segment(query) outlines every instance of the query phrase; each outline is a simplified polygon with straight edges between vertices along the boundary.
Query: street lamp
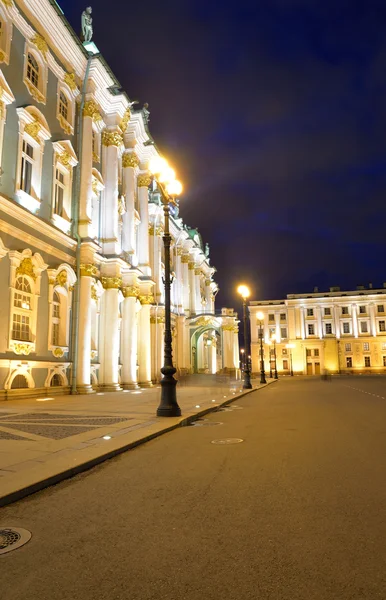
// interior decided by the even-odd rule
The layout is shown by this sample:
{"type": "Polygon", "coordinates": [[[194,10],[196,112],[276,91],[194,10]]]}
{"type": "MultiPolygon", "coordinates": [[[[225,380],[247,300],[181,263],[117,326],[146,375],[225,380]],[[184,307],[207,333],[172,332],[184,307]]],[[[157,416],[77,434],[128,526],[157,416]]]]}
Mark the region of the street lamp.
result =
{"type": "Polygon", "coordinates": [[[290,357],[290,376],[292,376],[294,375],[293,372],[292,353],[292,349],[295,348],[295,344],[288,343],[287,345],[286,343],[286,348],[289,349],[290,357]]]}
{"type": "Polygon", "coordinates": [[[180,182],[175,179],[175,172],[168,165],[165,159],[158,157],[149,162],[149,170],[154,176],[161,194],[164,212],[164,233],[163,237],[165,256],[165,276],[164,280],[165,302],[165,321],[164,344],[164,364],[161,370],[163,376],[161,380],[161,399],[160,404],[157,410],[157,416],[168,417],[181,416],[181,410],[177,402],[176,387],[177,381],[174,377],[176,370],[173,364],[172,353],[171,312],[170,292],[171,284],[170,261],[170,252],[171,238],[169,227],[170,204],[176,205],[175,198],[181,194],[182,190],[182,186],[180,182]]]}
{"type": "Polygon", "coordinates": [[[266,382],[264,366],[264,361],[263,338],[263,323],[264,315],[260,310],[257,314],[257,318],[259,322],[259,329],[260,351],[260,382],[261,384],[265,384],[266,382]]]}
{"type": "Polygon", "coordinates": [[[271,340],[273,347],[274,365],[274,379],[278,379],[277,366],[276,347],[276,338],[273,336],[271,339],[271,340]]]}
{"type": "Polygon", "coordinates": [[[252,386],[250,378],[250,367],[249,362],[247,357],[251,354],[250,346],[249,333],[249,318],[247,306],[248,298],[250,295],[250,291],[248,287],[244,285],[240,285],[237,289],[238,293],[242,296],[243,300],[243,311],[244,333],[245,356],[244,365],[244,376],[243,389],[252,389],[252,386]]]}
{"type": "Polygon", "coordinates": [[[245,350],[243,349],[240,350],[241,356],[241,370],[244,371],[244,361],[245,357],[244,356],[245,350]]]}

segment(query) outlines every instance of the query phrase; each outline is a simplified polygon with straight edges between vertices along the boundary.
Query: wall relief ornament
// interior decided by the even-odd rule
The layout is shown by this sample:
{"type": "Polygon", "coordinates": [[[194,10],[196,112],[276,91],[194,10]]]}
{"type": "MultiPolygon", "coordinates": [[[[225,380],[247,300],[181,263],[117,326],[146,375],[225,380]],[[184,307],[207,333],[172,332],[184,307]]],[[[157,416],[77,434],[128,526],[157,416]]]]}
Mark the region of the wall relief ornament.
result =
{"type": "Polygon", "coordinates": [[[35,273],[34,268],[31,257],[27,257],[22,260],[20,264],[17,268],[16,271],[16,276],[25,275],[31,277],[35,282],[37,277],[35,273]]]}
{"type": "Polygon", "coordinates": [[[97,288],[95,284],[94,283],[91,287],[90,296],[91,294],[91,299],[97,302],[98,300],[97,288]]]}
{"type": "Polygon", "coordinates": [[[58,347],[55,347],[53,351],[53,355],[58,358],[62,358],[64,355],[64,350],[62,348],[58,347]]]}
{"type": "Polygon", "coordinates": [[[45,60],[46,59],[46,55],[49,49],[46,41],[40,34],[36,33],[31,39],[31,42],[41,51],[44,56],[45,60]]]}
{"type": "Polygon", "coordinates": [[[127,127],[131,117],[131,111],[129,107],[128,107],[125,112],[120,124],[120,127],[123,133],[126,131],[127,127]]]}
{"type": "Polygon", "coordinates": [[[104,130],[102,134],[102,145],[109,147],[110,146],[114,146],[118,147],[122,145],[123,141],[123,137],[122,136],[119,132],[115,131],[108,131],[104,130]]]}
{"type": "Polygon", "coordinates": [[[238,328],[237,325],[233,324],[223,324],[221,327],[222,330],[224,331],[228,331],[237,333],[238,332],[238,328]]]}
{"type": "Polygon", "coordinates": [[[125,286],[127,287],[123,287],[122,290],[123,295],[125,298],[129,297],[133,297],[137,298],[139,295],[140,290],[138,286],[125,286]]]}
{"type": "Polygon", "coordinates": [[[13,1],[11,0],[1,0],[4,5],[8,7],[12,7],[13,5],[13,1]]]}
{"type": "Polygon", "coordinates": [[[149,294],[147,295],[141,295],[139,296],[139,300],[142,305],[149,305],[154,303],[154,299],[153,295],[149,294]]]}
{"type": "Polygon", "coordinates": [[[64,77],[64,81],[73,92],[77,88],[77,86],[74,73],[66,73],[64,77]]]}
{"type": "Polygon", "coordinates": [[[150,185],[151,181],[151,176],[147,174],[140,174],[137,179],[137,183],[138,187],[147,187],[150,185]]]}
{"type": "Polygon", "coordinates": [[[121,287],[122,283],[122,279],[119,277],[102,277],[101,282],[102,280],[102,285],[104,289],[118,289],[121,287]]]}
{"type": "Polygon", "coordinates": [[[210,325],[211,326],[216,327],[217,325],[217,323],[214,318],[205,316],[202,316],[194,323],[194,327],[202,327],[210,325]]]}
{"type": "Polygon", "coordinates": [[[193,270],[195,269],[195,265],[194,262],[188,262],[188,268],[189,270],[193,270]]]}
{"type": "Polygon", "coordinates": [[[188,264],[189,262],[189,256],[187,255],[182,255],[181,258],[181,263],[184,264],[188,264]]]}
{"type": "Polygon", "coordinates": [[[45,103],[45,98],[43,94],[26,78],[25,77],[24,82],[30,94],[37,102],[41,103],[45,103]]]}
{"type": "Polygon", "coordinates": [[[58,154],[57,159],[62,165],[68,167],[70,164],[72,158],[69,152],[64,152],[60,154],[58,154]]]}
{"type": "Polygon", "coordinates": [[[102,120],[102,117],[100,113],[98,105],[96,104],[94,100],[90,100],[86,102],[85,103],[83,113],[84,117],[91,117],[95,123],[102,120]]]}
{"type": "Polygon", "coordinates": [[[27,124],[24,129],[25,132],[38,142],[40,143],[39,134],[41,130],[42,127],[40,122],[36,119],[34,119],[36,120],[32,123],[27,124]]]}
{"type": "Polygon", "coordinates": [[[14,353],[18,355],[29,355],[32,350],[33,350],[33,346],[28,344],[18,343],[14,343],[12,348],[14,353]]]}
{"type": "Polygon", "coordinates": [[[66,134],[69,135],[71,134],[72,130],[71,126],[65,118],[60,114],[59,113],[58,118],[60,125],[66,134]]]}
{"type": "Polygon", "coordinates": [[[122,167],[125,168],[129,167],[134,168],[138,166],[140,161],[139,160],[138,156],[133,152],[125,152],[122,157],[122,167]]]}
{"type": "Polygon", "coordinates": [[[96,275],[97,273],[97,268],[95,265],[91,264],[81,264],[80,266],[80,270],[81,276],[89,276],[91,277],[96,275]]]}
{"type": "Polygon", "coordinates": [[[65,270],[61,270],[56,277],[55,283],[58,285],[61,285],[59,286],[64,287],[67,282],[67,273],[65,270]]]}
{"type": "Polygon", "coordinates": [[[4,51],[2,50],[0,50],[0,63],[5,62],[6,58],[6,55],[4,51]]]}
{"type": "Polygon", "coordinates": [[[93,151],[92,156],[93,162],[98,163],[99,163],[100,159],[100,158],[95,151],[93,151]]]}

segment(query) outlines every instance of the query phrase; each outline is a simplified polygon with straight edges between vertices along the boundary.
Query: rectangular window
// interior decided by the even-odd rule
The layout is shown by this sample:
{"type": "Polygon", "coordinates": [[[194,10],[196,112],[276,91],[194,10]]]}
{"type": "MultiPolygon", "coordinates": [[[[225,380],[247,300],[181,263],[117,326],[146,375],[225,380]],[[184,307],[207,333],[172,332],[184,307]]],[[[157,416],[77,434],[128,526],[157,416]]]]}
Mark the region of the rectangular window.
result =
{"type": "Polygon", "coordinates": [[[325,308],[324,309],[324,315],[326,316],[330,316],[331,314],[331,308],[329,307],[325,308]]]}
{"type": "Polygon", "coordinates": [[[288,360],[283,360],[283,370],[288,370],[288,360]]]}
{"type": "Polygon", "coordinates": [[[367,310],[366,312],[366,306],[362,305],[360,306],[359,307],[359,313],[362,314],[366,314],[367,310]]]}
{"type": "Polygon", "coordinates": [[[33,162],[34,164],[33,155],[33,147],[24,140],[23,139],[22,150],[21,175],[20,176],[20,189],[26,193],[30,195],[32,186],[32,180],[33,162]]]}
{"type": "Polygon", "coordinates": [[[314,357],[319,357],[319,349],[314,349],[314,357]]]}
{"type": "Polygon", "coordinates": [[[368,326],[367,322],[363,321],[360,322],[360,327],[361,333],[368,333],[368,326]]]}
{"type": "Polygon", "coordinates": [[[52,343],[54,346],[58,346],[59,344],[59,323],[53,323],[52,326],[52,343]]]}
{"type": "Polygon", "coordinates": [[[286,314],[284,313],[280,313],[280,320],[282,321],[286,321],[286,314]]]}
{"type": "Polygon", "coordinates": [[[269,314],[268,317],[268,321],[270,322],[274,322],[275,320],[275,315],[273,314],[269,314]]]}
{"type": "Polygon", "coordinates": [[[347,306],[343,306],[342,309],[342,315],[348,315],[349,313],[348,307],[347,306]]]}
{"type": "Polygon", "coordinates": [[[308,324],[308,335],[314,335],[315,333],[315,328],[313,324],[308,324]]]}
{"type": "Polygon", "coordinates": [[[379,331],[381,332],[385,332],[386,330],[386,322],[382,320],[383,321],[379,321],[379,331]]]}
{"type": "Polygon", "coordinates": [[[378,305],[377,309],[378,311],[378,313],[384,313],[384,305],[378,305]]]}
{"type": "Polygon", "coordinates": [[[270,327],[269,330],[269,334],[270,338],[271,338],[276,335],[276,328],[274,328],[270,327]]]}
{"type": "Polygon", "coordinates": [[[382,350],[386,350],[386,343],[382,343],[382,350]]]}
{"type": "Polygon", "coordinates": [[[314,316],[314,310],[312,308],[308,308],[307,311],[307,316],[314,316]]]}
{"type": "Polygon", "coordinates": [[[351,343],[346,343],[345,346],[345,351],[347,352],[351,352],[351,343]]]}
{"type": "Polygon", "coordinates": [[[348,322],[344,322],[343,325],[343,333],[348,334],[350,333],[350,324],[348,322]]]}
{"type": "Polygon", "coordinates": [[[385,366],[386,368],[386,356],[383,356],[383,366],[385,366]]]}
{"type": "Polygon", "coordinates": [[[16,340],[25,341],[30,341],[30,320],[29,316],[20,315],[16,313],[13,316],[12,339],[16,340]]]}
{"type": "Polygon", "coordinates": [[[369,351],[370,349],[370,347],[369,342],[364,342],[363,345],[363,350],[365,351],[369,351]]]}
{"type": "Polygon", "coordinates": [[[65,188],[65,176],[59,169],[55,169],[55,186],[54,209],[54,213],[60,216],[63,216],[63,203],[65,188]]]}
{"type": "Polygon", "coordinates": [[[371,365],[370,357],[369,356],[365,356],[364,361],[365,359],[365,367],[370,367],[371,365]]]}
{"type": "Polygon", "coordinates": [[[352,368],[352,357],[348,356],[350,357],[346,357],[346,367],[348,368],[352,368]]]}
{"type": "Polygon", "coordinates": [[[282,339],[286,339],[287,337],[287,328],[281,328],[281,337],[282,339]]]}
{"type": "Polygon", "coordinates": [[[306,349],[306,356],[309,357],[311,356],[311,349],[306,349]]]}
{"type": "Polygon", "coordinates": [[[31,301],[30,296],[29,296],[19,293],[16,292],[14,296],[14,306],[17,308],[21,308],[27,310],[31,310],[31,301]]]}
{"type": "Polygon", "coordinates": [[[326,335],[328,335],[332,334],[332,324],[330,323],[326,323],[325,327],[325,331],[326,335]]]}

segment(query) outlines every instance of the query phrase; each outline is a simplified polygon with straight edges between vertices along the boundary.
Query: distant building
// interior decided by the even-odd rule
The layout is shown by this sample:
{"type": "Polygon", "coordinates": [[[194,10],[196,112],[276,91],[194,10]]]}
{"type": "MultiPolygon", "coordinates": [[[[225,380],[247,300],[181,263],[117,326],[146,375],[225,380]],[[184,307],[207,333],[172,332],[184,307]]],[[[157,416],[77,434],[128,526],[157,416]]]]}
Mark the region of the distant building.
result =
{"type": "Polygon", "coordinates": [[[259,323],[257,315],[260,310],[263,314],[263,332],[265,363],[265,369],[269,370],[270,351],[274,348],[269,342],[273,337],[276,341],[277,368],[280,374],[290,374],[292,357],[293,372],[297,374],[318,375],[326,370],[331,373],[386,373],[386,284],[380,289],[358,287],[356,291],[340,291],[340,288],[330,288],[330,293],[315,292],[311,294],[289,294],[285,300],[258,301],[250,301],[252,353],[252,367],[254,372],[259,371],[259,323]]]}
{"type": "MultiPolygon", "coordinates": [[[[81,43],[54,0],[0,1],[0,303],[0,397],[45,393],[86,392],[148,386],[159,379],[163,356],[164,308],[163,288],[164,260],[162,236],[165,223],[158,188],[148,172],[148,161],[159,154],[148,130],[149,114],[147,106],[136,111],[92,41],[81,43]]],[[[208,253],[197,231],[186,227],[176,211],[171,219],[172,249],[172,319],[174,360],[179,373],[233,371],[238,365],[237,316],[232,309],[215,310],[215,297],[218,290],[208,253]]]]}

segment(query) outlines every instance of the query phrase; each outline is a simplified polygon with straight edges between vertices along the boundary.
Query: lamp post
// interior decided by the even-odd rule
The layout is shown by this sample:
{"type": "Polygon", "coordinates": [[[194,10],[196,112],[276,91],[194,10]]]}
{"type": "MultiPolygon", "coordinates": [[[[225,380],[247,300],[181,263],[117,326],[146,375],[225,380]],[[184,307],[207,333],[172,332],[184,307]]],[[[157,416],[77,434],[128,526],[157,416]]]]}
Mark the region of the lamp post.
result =
{"type": "Polygon", "coordinates": [[[252,386],[250,378],[251,373],[249,364],[248,357],[251,353],[250,349],[249,328],[249,318],[247,306],[247,303],[250,292],[248,287],[244,285],[240,285],[237,290],[243,299],[243,312],[244,334],[245,355],[244,356],[244,374],[243,389],[252,389],[252,386]]]}
{"type": "Polygon", "coordinates": [[[241,370],[244,371],[244,363],[245,355],[244,357],[245,350],[243,349],[240,350],[241,356],[241,370]]]}
{"type": "Polygon", "coordinates": [[[259,322],[259,329],[260,351],[260,383],[262,384],[266,384],[266,381],[264,365],[264,360],[263,337],[263,327],[262,323],[263,321],[264,315],[260,310],[257,314],[257,318],[259,322]]]}
{"type": "Polygon", "coordinates": [[[272,380],[273,377],[272,364],[272,356],[273,352],[270,346],[269,353],[269,361],[270,371],[269,376],[272,380]]]}
{"type": "Polygon", "coordinates": [[[165,275],[164,282],[165,304],[164,360],[164,364],[161,370],[163,376],[161,380],[161,398],[159,406],[157,410],[157,416],[168,417],[181,416],[181,410],[177,402],[177,396],[176,391],[177,381],[174,377],[176,370],[173,364],[172,353],[171,310],[170,291],[171,287],[170,254],[171,237],[169,227],[170,204],[176,204],[175,198],[181,194],[182,186],[179,182],[175,180],[175,173],[167,164],[165,160],[157,157],[151,161],[149,168],[150,172],[154,175],[161,193],[164,213],[164,233],[163,237],[165,256],[165,275]]]}
{"type": "Polygon", "coordinates": [[[286,344],[286,348],[289,349],[290,357],[290,376],[294,376],[293,371],[292,352],[292,349],[295,348],[295,344],[288,343],[290,344],[286,344]]]}
{"type": "Polygon", "coordinates": [[[274,365],[274,379],[278,379],[277,366],[276,347],[276,339],[277,338],[273,337],[271,339],[273,346],[274,365]]]}

